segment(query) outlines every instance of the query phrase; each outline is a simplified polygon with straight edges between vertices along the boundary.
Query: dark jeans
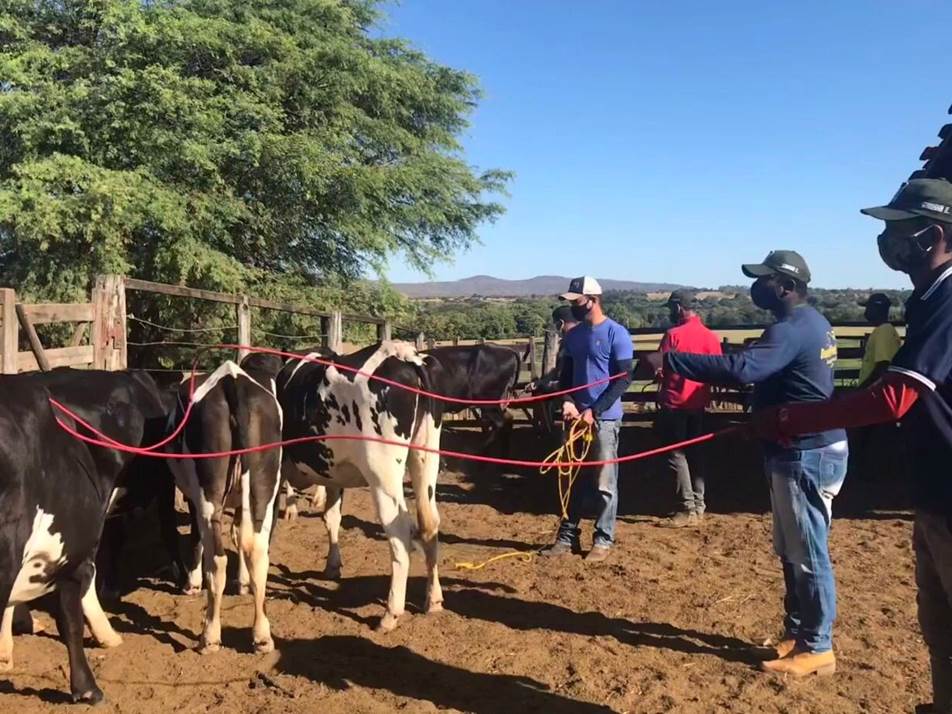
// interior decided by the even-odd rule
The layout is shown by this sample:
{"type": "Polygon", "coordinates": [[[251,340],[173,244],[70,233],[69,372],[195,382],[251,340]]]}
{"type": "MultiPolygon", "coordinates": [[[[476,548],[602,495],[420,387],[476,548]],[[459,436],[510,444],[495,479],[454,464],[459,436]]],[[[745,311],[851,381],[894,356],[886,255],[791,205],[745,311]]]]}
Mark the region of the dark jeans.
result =
{"type": "MultiPolygon", "coordinates": [[[[668,470],[674,477],[676,494],[681,512],[702,515],[705,511],[705,485],[703,473],[703,455],[697,446],[686,450],[677,450],[669,452],[666,457],[668,470]]],[[[704,411],[667,409],[661,408],[655,422],[655,432],[665,445],[690,439],[704,434],[704,411]]]]}
{"type": "Polygon", "coordinates": [[[933,700],[933,711],[939,714],[952,714],[952,517],[916,511],[914,528],[914,547],[916,558],[916,569],[918,616],[923,636],[929,650],[932,670],[933,700]]]}

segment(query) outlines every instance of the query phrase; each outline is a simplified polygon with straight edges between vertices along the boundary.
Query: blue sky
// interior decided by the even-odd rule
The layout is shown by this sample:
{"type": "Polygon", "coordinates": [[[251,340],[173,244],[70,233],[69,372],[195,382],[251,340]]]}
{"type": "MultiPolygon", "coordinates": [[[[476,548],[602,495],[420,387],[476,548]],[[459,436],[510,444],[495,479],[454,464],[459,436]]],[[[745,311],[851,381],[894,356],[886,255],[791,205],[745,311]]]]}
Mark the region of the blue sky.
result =
{"type": "MultiPolygon", "coordinates": [[[[934,141],[952,100],[949,55],[935,30],[952,26],[952,2],[864,0],[760,2],[733,0],[658,3],[634,0],[405,0],[388,6],[381,34],[403,37],[437,61],[478,75],[485,95],[464,138],[467,161],[480,168],[499,167],[516,172],[502,219],[479,230],[482,244],[433,269],[436,279],[449,280],[480,274],[517,279],[542,274],[593,274],[601,277],[710,286],[745,283],[738,264],[762,258],[770,248],[797,248],[810,265],[819,287],[905,287],[905,277],[886,268],[878,258],[874,240],[881,224],[858,213],[859,208],[886,202],[918,163],[920,150],[934,141]]],[[[395,259],[387,276],[394,281],[426,280],[395,259]]]]}

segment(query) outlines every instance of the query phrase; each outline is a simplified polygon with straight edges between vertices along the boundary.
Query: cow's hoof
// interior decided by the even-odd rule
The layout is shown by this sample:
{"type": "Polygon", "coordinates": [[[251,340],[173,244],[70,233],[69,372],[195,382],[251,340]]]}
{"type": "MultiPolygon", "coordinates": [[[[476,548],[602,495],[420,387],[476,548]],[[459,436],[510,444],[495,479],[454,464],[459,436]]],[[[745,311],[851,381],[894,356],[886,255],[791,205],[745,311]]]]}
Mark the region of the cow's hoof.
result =
{"type": "Polygon", "coordinates": [[[298,516],[298,511],[297,506],[290,506],[285,510],[284,515],[284,520],[291,521],[296,520],[298,516]]]}
{"type": "Polygon", "coordinates": [[[237,593],[240,595],[247,595],[251,594],[251,589],[249,584],[243,584],[239,583],[237,587],[237,593]]]}
{"type": "Polygon", "coordinates": [[[198,653],[202,655],[208,655],[216,653],[220,651],[221,647],[221,642],[217,642],[213,643],[200,643],[198,649],[198,653]]]}
{"type": "Polygon", "coordinates": [[[71,698],[73,703],[82,703],[92,705],[102,703],[104,700],[103,692],[97,687],[92,687],[91,689],[80,692],[75,692],[71,693],[71,698]]]}
{"type": "Polygon", "coordinates": [[[100,647],[109,649],[110,648],[114,648],[120,646],[123,642],[122,638],[117,632],[113,632],[99,641],[100,647]]]}
{"type": "Polygon", "coordinates": [[[442,613],[444,611],[443,602],[434,602],[429,604],[428,604],[425,611],[427,615],[430,615],[442,613]]]}
{"type": "Polygon", "coordinates": [[[334,581],[342,579],[342,572],[340,567],[334,568],[330,567],[326,567],[323,572],[322,577],[326,580],[332,580],[334,581]]]}
{"type": "Polygon", "coordinates": [[[273,651],[275,647],[273,639],[269,639],[264,641],[258,642],[254,642],[254,648],[256,653],[263,654],[269,653],[273,651]]]}
{"type": "Polygon", "coordinates": [[[388,612],[381,619],[376,629],[377,632],[386,633],[393,631],[397,626],[399,622],[398,616],[388,612]]]}
{"type": "Polygon", "coordinates": [[[0,660],[0,672],[9,672],[13,670],[13,661],[12,657],[2,657],[0,660]]]}
{"type": "Polygon", "coordinates": [[[192,596],[196,596],[202,593],[202,586],[186,585],[182,590],[184,595],[192,596]]]}
{"type": "Polygon", "coordinates": [[[35,635],[46,631],[46,625],[40,620],[35,617],[31,613],[31,633],[35,635]]]}

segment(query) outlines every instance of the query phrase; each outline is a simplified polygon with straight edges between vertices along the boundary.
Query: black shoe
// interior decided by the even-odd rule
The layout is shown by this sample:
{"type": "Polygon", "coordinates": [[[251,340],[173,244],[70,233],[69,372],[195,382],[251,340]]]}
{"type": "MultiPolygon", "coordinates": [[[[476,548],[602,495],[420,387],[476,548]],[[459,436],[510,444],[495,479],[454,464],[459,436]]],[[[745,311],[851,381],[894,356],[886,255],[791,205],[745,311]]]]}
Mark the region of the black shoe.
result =
{"type": "Polygon", "coordinates": [[[580,549],[575,547],[571,544],[560,541],[556,541],[555,543],[540,550],[538,554],[543,557],[559,557],[571,555],[580,549]]]}

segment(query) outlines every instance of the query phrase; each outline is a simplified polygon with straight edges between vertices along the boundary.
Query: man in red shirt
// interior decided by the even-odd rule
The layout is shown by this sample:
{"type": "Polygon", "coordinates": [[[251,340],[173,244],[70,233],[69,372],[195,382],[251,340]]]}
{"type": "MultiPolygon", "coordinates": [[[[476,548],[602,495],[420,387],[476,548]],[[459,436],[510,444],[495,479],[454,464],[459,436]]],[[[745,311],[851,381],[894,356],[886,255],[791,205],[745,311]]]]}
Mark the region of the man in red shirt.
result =
{"type": "MultiPolygon", "coordinates": [[[[671,369],[663,373],[658,394],[659,411],[655,424],[656,432],[666,444],[681,441],[702,435],[705,410],[710,402],[710,390],[707,385],[684,378],[671,369]]],[[[721,344],[716,335],[703,324],[700,318],[694,311],[695,295],[689,291],[679,290],[672,293],[667,304],[673,326],[665,333],[660,348],[661,352],[678,351],[697,354],[721,355],[721,344]]],[[[676,494],[680,502],[680,510],[675,513],[669,522],[672,527],[699,525],[705,512],[704,483],[701,460],[697,448],[689,453],[682,450],[670,451],[667,456],[668,469],[674,475],[676,494]]]]}

